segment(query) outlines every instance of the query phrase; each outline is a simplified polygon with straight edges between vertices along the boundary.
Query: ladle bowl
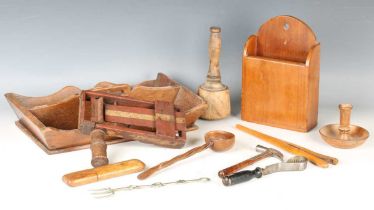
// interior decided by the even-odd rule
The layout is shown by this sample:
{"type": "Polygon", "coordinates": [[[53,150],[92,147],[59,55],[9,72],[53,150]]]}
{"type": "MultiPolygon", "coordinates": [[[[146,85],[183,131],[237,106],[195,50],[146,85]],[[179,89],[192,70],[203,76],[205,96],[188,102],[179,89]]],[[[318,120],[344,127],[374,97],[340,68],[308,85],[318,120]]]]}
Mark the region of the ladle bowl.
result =
{"type": "Polygon", "coordinates": [[[232,148],[235,142],[235,135],[229,132],[218,130],[214,130],[216,131],[209,131],[209,132],[205,134],[205,141],[208,145],[211,142],[213,142],[213,145],[211,147],[211,149],[217,152],[226,151],[232,148]]]}

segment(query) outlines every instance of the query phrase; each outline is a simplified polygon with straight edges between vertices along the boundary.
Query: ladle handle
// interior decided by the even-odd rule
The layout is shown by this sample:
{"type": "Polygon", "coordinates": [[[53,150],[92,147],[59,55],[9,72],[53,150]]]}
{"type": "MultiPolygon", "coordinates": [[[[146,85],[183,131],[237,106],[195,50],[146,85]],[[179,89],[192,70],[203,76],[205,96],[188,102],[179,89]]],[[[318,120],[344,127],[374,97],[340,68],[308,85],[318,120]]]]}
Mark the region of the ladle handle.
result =
{"type": "Polygon", "coordinates": [[[351,111],[353,106],[350,104],[341,104],[339,105],[340,113],[340,125],[339,130],[342,132],[348,132],[350,129],[350,119],[351,111]]]}
{"type": "Polygon", "coordinates": [[[169,160],[161,163],[143,172],[137,176],[138,179],[143,180],[147,178],[156,172],[173,164],[177,162],[185,159],[196,154],[205,150],[211,146],[212,146],[213,143],[211,142],[198,147],[196,147],[188,151],[169,160]]]}

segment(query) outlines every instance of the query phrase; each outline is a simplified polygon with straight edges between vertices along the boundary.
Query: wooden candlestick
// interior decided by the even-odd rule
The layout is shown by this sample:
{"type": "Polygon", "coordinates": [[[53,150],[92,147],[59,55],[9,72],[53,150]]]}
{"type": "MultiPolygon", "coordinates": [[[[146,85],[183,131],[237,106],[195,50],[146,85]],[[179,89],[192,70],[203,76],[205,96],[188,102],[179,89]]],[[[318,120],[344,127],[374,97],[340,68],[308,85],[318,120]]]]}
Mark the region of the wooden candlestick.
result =
{"type": "Polygon", "coordinates": [[[339,104],[340,114],[340,124],[330,124],[323,127],[320,130],[321,137],[329,144],[334,147],[346,149],[354,148],[363,144],[369,136],[369,132],[365,129],[359,126],[350,124],[350,117],[353,106],[350,104],[339,104]]]}
{"type": "Polygon", "coordinates": [[[199,87],[198,91],[198,95],[205,99],[208,105],[207,111],[201,117],[202,119],[213,120],[225,118],[229,115],[231,111],[229,90],[227,86],[221,83],[221,79],[219,63],[219,59],[221,47],[221,29],[218,27],[211,27],[210,32],[209,51],[210,63],[207,78],[205,83],[199,87]]]}
{"type": "Polygon", "coordinates": [[[340,125],[339,129],[340,131],[345,133],[349,132],[350,128],[350,117],[353,106],[350,104],[341,104],[339,105],[340,113],[340,125]]]}

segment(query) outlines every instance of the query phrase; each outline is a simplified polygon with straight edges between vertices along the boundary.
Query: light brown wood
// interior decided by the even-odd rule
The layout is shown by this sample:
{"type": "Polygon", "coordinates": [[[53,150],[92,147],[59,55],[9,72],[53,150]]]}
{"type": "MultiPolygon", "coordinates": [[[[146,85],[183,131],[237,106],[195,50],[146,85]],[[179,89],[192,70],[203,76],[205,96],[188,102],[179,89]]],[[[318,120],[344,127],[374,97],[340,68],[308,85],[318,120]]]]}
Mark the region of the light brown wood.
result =
{"type": "Polygon", "coordinates": [[[319,74],[320,45],[317,41],[313,32],[306,24],[296,18],[288,16],[279,16],[271,19],[260,27],[257,35],[251,35],[248,39],[244,47],[243,53],[242,80],[242,96],[241,117],[243,120],[287,129],[306,132],[316,126],[318,114],[319,74]]]}
{"type": "Polygon", "coordinates": [[[129,160],[113,164],[111,164],[95,168],[80,171],[67,174],[63,176],[63,180],[68,186],[74,187],[92,183],[120,176],[136,173],[141,171],[145,169],[145,165],[142,161],[135,159],[131,159],[133,160],[129,160]]]}
{"type": "Polygon", "coordinates": [[[359,126],[350,124],[350,119],[351,111],[353,107],[351,104],[339,104],[340,114],[340,124],[330,124],[323,127],[319,130],[321,137],[329,144],[334,147],[345,149],[349,149],[357,147],[363,144],[367,140],[369,136],[369,132],[365,129],[359,126]]]}
{"type": "Polygon", "coordinates": [[[202,119],[211,120],[215,120],[224,118],[230,115],[231,111],[230,99],[230,95],[228,87],[221,82],[220,68],[219,63],[219,59],[221,47],[221,29],[218,27],[210,27],[210,33],[211,31],[210,37],[208,50],[209,50],[210,63],[207,78],[205,83],[199,87],[198,91],[198,95],[202,97],[206,101],[208,105],[207,111],[201,116],[202,119]]]}
{"type": "Polygon", "coordinates": [[[262,140],[280,148],[286,151],[296,155],[302,156],[306,158],[311,162],[316,165],[323,168],[327,168],[329,164],[334,164],[335,166],[338,162],[338,159],[317,153],[312,151],[305,148],[289,142],[273,137],[246,127],[239,124],[238,125],[237,123],[236,128],[246,133],[256,137],[262,140]]]}
{"type": "Polygon", "coordinates": [[[341,104],[339,105],[340,113],[340,125],[339,130],[343,132],[348,132],[350,129],[350,114],[351,116],[352,105],[350,104],[341,104]]]}
{"type": "Polygon", "coordinates": [[[230,94],[229,89],[227,89],[219,91],[214,91],[206,90],[202,88],[200,88],[198,92],[199,96],[200,96],[206,100],[208,104],[208,107],[206,111],[201,117],[202,119],[211,120],[215,120],[222,119],[230,115],[231,110],[230,99],[230,94]]]}

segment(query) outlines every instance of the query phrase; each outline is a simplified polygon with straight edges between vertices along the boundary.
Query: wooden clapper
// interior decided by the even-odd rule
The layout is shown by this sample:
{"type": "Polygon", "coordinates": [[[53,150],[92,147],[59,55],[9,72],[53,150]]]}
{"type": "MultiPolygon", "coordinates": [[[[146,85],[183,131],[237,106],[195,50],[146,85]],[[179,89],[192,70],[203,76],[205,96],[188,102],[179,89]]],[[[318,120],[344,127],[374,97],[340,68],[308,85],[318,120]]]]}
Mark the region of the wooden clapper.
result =
{"type": "Polygon", "coordinates": [[[119,136],[122,138],[130,140],[136,140],[141,142],[153,144],[165,147],[175,148],[179,148],[183,147],[186,141],[186,128],[185,113],[180,111],[172,102],[159,101],[151,102],[134,99],[126,96],[121,96],[102,92],[88,91],[82,91],[80,99],[79,118],[79,127],[82,132],[87,134],[96,129],[101,129],[111,136],[119,136]]]}

